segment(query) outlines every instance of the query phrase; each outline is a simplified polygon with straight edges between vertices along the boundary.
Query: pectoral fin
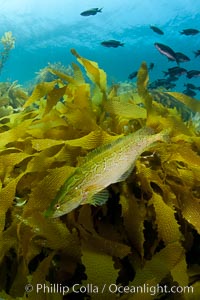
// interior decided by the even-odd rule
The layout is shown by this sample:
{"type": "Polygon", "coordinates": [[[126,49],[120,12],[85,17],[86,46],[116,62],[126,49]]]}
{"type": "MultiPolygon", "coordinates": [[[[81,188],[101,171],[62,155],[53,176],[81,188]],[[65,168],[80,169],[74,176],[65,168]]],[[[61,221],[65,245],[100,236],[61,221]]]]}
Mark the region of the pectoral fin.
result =
{"type": "Polygon", "coordinates": [[[90,204],[95,206],[98,205],[100,206],[106,203],[107,199],[108,201],[109,194],[108,190],[104,189],[103,190],[95,194],[91,197],[87,197],[89,198],[82,204],[90,204]]]}

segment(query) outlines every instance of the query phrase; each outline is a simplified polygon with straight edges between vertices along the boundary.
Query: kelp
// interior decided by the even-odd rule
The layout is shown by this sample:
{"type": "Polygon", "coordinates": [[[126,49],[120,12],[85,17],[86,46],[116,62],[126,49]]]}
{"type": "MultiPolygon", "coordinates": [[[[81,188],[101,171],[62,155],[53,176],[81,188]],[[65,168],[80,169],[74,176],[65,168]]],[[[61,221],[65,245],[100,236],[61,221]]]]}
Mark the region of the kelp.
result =
{"type": "MultiPolygon", "coordinates": [[[[137,89],[131,89],[127,92],[119,86],[107,87],[106,73],[99,68],[97,63],[80,56],[76,51],[71,51],[86,72],[83,72],[77,63],[72,65],[73,72],[69,74],[48,66],[48,72],[55,75],[51,81],[40,81],[34,88],[27,100],[27,93],[19,92],[17,95],[16,107],[0,117],[0,298],[5,299],[72,299],[77,296],[82,299],[116,299],[121,295],[120,299],[157,299],[161,296],[171,299],[192,299],[198,295],[200,278],[199,260],[200,178],[200,138],[195,113],[199,112],[199,101],[177,93],[148,92],[148,73],[146,64],[142,63],[138,76],[137,89]],[[66,180],[83,161],[90,151],[138,130],[147,125],[156,133],[169,128],[169,137],[167,143],[155,143],[137,159],[136,164],[132,172],[124,182],[113,184],[108,187],[109,200],[102,206],[83,205],[60,218],[52,219],[44,217],[44,212],[55,198],[66,180]],[[156,291],[154,295],[144,291],[139,293],[117,292],[118,289],[145,286],[188,286],[194,289],[194,293],[168,293],[156,291]],[[49,288],[56,283],[70,288],[65,296],[55,290],[50,293],[36,292],[37,283],[49,288]],[[75,283],[77,288],[86,287],[85,291],[78,294],[73,290],[75,283]],[[34,287],[32,292],[25,291],[25,284],[34,287]],[[87,287],[92,285],[98,287],[98,294],[87,287]],[[109,286],[117,290],[110,293],[109,286]]],[[[2,106],[10,105],[3,95],[8,92],[2,92],[2,106]]]]}

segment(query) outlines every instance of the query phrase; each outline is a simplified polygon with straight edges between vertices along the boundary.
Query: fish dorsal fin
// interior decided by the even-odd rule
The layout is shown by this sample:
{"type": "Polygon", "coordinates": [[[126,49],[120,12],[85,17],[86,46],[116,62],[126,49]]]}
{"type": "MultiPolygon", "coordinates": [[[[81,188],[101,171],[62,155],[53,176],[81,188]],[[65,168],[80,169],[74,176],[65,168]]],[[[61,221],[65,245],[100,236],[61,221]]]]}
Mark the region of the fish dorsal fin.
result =
{"type": "Polygon", "coordinates": [[[108,199],[109,195],[109,193],[107,189],[104,189],[99,192],[95,194],[91,197],[89,197],[86,201],[85,200],[83,204],[90,204],[96,206],[96,205],[100,206],[106,203],[108,199]]]}
{"type": "Polygon", "coordinates": [[[117,136],[112,139],[114,140],[110,142],[102,145],[98,147],[90,152],[82,159],[81,160],[81,165],[89,161],[98,155],[103,154],[106,150],[110,149],[122,139],[124,138],[124,135],[119,135],[121,136],[117,136]]]}

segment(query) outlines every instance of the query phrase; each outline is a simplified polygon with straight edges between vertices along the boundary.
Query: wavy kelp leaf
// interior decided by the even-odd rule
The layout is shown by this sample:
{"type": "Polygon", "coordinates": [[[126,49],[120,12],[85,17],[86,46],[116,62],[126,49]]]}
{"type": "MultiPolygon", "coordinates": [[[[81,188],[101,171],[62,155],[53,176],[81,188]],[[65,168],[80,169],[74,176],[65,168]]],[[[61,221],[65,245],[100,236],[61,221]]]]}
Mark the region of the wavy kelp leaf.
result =
{"type": "Polygon", "coordinates": [[[165,203],[162,198],[159,194],[154,193],[149,203],[149,204],[153,204],[156,214],[156,223],[157,225],[159,238],[161,238],[165,244],[166,245],[170,243],[176,242],[181,240],[182,239],[183,239],[182,235],[180,231],[180,226],[179,226],[177,221],[175,218],[175,210],[174,210],[166,204],[165,203]]]}
{"type": "Polygon", "coordinates": [[[111,294],[108,289],[109,285],[116,283],[116,281],[118,276],[118,272],[119,271],[114,268],[114,263],[112,259],[112,257],[97,249],[92,247],[87,244],[83,243],[82,248],[82,263],[84,264],[86,271],[85,271],[87,275],[87,281],[83,281],[83,285],[85,285],[89,283],[92,284],[91,283],[99,288],[99,292],[97,293],[92,293],[91,295],[91,299],[94,300],[100,299],[98,300],[105,299],[112,300],[116,299],[116,294],[111,294]],[[106,287],[103,291],[103,288],[106,283],[106,287]]]}
{"type": "Polygon", "coordinates": [[[5,224],[6,214],[8,210],[12,205],[15,198],[16,188],[16,186],[20,178],[19,176],[18,178],[11,180],[0,192],[0,207],[1,205],[0,214],[0,231],[1,233],[4,229],[5,224]]]}
{"type": "Polygon", "coordinates": [[[76,86],[74,85],[68,85],[66,89],[66,94],[67,98],[66,99],[66,103],[67,107],[75,107],[80,109],[81,110],[86,110],[91,116],[91,118],[95,118],[95,115],[93,114],[92,105],[90,97],[90,88],[89,84],[84,83],[84,84],[76,86]]]}
{"type": "Polygon", "coordinates": [[[82,72],[80,68],[77,64],[73,63],[72,62],[72,66],[74,73],[74,78],[78,84],[82,84],[85,83],[84,77],[82,72]]]}
{"type": "Polygon", "coordinates": [[[139,96],[141,97],[147,110],[147,115],[148,117],[150,113],[151,115],[153,111],[152,108],[152,104],[153,98],[149,93],[147,89],[147,87],[149,79],[148,72],[148,68],[145,62],[144,61],[141,65],[140,69],[138,70],[137,79],[137,87],[139,96]]]}
{"type": "Polygon", "coordinates": [[[187,192],[189,193],[182,194],[180,206],[181,208],[181,212],[183,216],[197,231],[200,235],[200,200],[196,198],[194,198],[191,194],[191,192],[187,192]]]}
{"type": "Polygon", "coordinates": [[[184,256],[185,258],[184,250],[179,242],[172,242],[174,243],[170,243],[164,248],[159,252],[154,255],[150,261],[146,261],[146,262],[143,268],[138,270],[134,279],[130,284],[131,285],[137,286],[142,285],[151,280],[155,280],[157,284],[158,283],[170,273],[179,263],[182,259],[184,256]]]}
{"type": "Polygon", "coordinates": [[[172,136],[176,136],[183,133],[186,135],[191,135],[191,131],[188,127],[187,124],[183,123],[182,119],[178,116],[171,115],[166,117],[166,116],[157,115],[156,116],[157,112],[155,109],[154,115],[149,122],[149,127],[150,125],[153,129],[154,128],[159,131],[166,128],[169,128],[172,136]]]}
{"type": "MultiPolygon", "coordinates": [[[[0,232],[0,263],[2,263],[2,261],[7,253],[11,248],[13,249],[17,249],[18,244],[16,230],[16,222],[13,222],[9,227],[2,232],[0,232]]],[[[1,269],[0,272],[1,274],[1,269]]]]}
{"type": "Polygon", "coordinates": [[[188,285],[189,281],[189,278],[187,272],[187,266],[186,259],[185,255],[183,255],[180,260],[176,265],[176,266],[172,268],[170,272],[172,276],[174,281],[177,282],[178,282],[179,285],[183,287],[188,285]]]}
{"type": "MultiPolygon", "coordinates": [[[[53,167],[57,162],[57,156],[60,150],[61,148],[62,150],[62,145],[56,145],[58,146],[53,146],[43,150],[43,151],[40,152],[35,154],[33,158],[28,162],[26,172],[42,172],[47,170],[53,167]]],[[[66,152],[67,163],[68,161],[70,165],[70,155],[68,155],[68,157],[66,152]]]]}
{"type": "Polygon", "coordinates": [[[1,300],[23,300],[23,298],[19,297],[15,298],[17,297],[14,298],[12,297],[4,291],[0,291],[0,294],[1,300]]]}
{"type": "Polygon", "coordinates": [[[81,229],[80,230],[82,239],[88,243],[93,247],[100,250],[104,253],[114,257],[124,258],[126,256],[131,253],[131,248],[128,246],[117,241],[112,240],[102,237],[96,233],[91,234],[86,231],[87,230],[81,229]]]}
{"type": "Polygon", "coordinates": [[[71,53],[76,57],[79,63],[83,65],[86,70],[88,76],[94,84],[95,83],[99,87],[103,94],[105,94],[107,89],[107,85],[106,81],[107,81],[106,77],[106,73],[101,69],[99,69],[98,65],[96,62],[88,60],[80,56],[75,50],[76,49],[71,49],[71,53]]]}
{"type": "Polygon", "coordinates": [[[40,99],[46,95],[51,91],[53,90],[57,81],[54,81],[50,82],[43,82],[38,84],[34,89],[31,95],[25,103],[23,107],[24,108],[25,108],[36,102],[36,101],[40,99]]]}
{"type": "Polygon", "coordinates": [[[155,287],[157,286],[157,283],[155,279],[151,279],[153,280],[148,280],[145,284],[145,285],[134,286],[130,286],[130,290],[132,290],[132,292],[128,294],[124,293],[122,297],[119,298],[122,300],[154,300],[158,298],[159,299],[159,292],[157,292],[155,287]],[[148,287],[149,289],[145,288],[148,287]],[[158,297],[156,297],[157,295],[158,297]]]}
{"type": "Polygon", "coordinates": [[[90,150],[96,148],[101,145],[104,144],[109,143],[117,139],[123,135],[112,136],[107,133],[108,132],[103,131],[100,129],[97,130],[93,131],[81,138],[72,140],[65,141],[65,144],[72,146],[81,147],[84,149],[86,149],[90,150]]]}
{"type": "Polygon", "coordinates": [[[176,160],[177,161],[181,161],[185,163],[191,168],[191,167],[195,168],[199,168],[200,164],[200,156],[195,152],[191,149],[191,146],[184,143],[176,143],[176,145],[173,145],[173,151],[171,151],[170,156],[170,161],[176,160]]]}
{"type": "Polygon", "coordinates": [[[74,77],[70,76],[65,73],[59,71],[51,68],[49,68],[48,71],[57,76],[64,81],[65,81],[74,85],[77,85],[78,83],[78,82],[74,77]]]}
{"type": "MultiPolygon", "coordinates": [[[[40,284],[44,286],[45,284],[48,288],[49,287],[51,286],[49,282],[45,280],[49,272],[50,265],[52,264],[52,260],[54,253],[52,253],[41,262],[36,270],[32,275],[28,277],[28,281],[33,287],[33,291],[29,293],[27,299],[32,300],[38,299],[39,300],[59,300],[63,299],[63,295],[59,293],[51,293],[45,292],[42,288],[38,293],[37,290],[37,285],[40,284]]],[[[26,297],[26,294],[23,296],[26,297]]]]}
{"type": "Polygon", "coordinates": [[[44,113],[45,114],[49,113],[54,106],[56,105],[59,100],[61,100],[65,93],[66,89],[65,85],[64,87],[59,88],[55,88],[48,93],[47,97],[47,101],[44,113]]]}
{"type": "Polygon", "coordinates": [[[192,110],[195,112],[200,112],[200,102],[197,100],[182,93],[174,92],[166,92],[166,94],[168,94],[172,96],[178,100],[183,103],[187,106],[192,110]]]}
{"type": "Polygon", "coordinates": [[[80,138],[69,140],[64,141],[64,140],[43,139],[32,139],[32,144],[34,149],[38,151],[41,151],[45,149],[50,148],[54,146],[61,145],[63,144],[75,147],[81,147],[81,148],[90,150],[95,148],[103,144],[112,142],[122,136],[122,135],[111,136],[106,132],[100,129],[96,129],[98,130],[92,131],[88,134],[80,138]]]}
{"type": "Polygon", "coordinates": [[[144,237],[144,222],[145,218],[144,211],[144,207],[143,207],[137,203],[136,198],[128,192],[127,188],[124,182],[123,186],[125,191],[121,194],[120,195],[120,203],[122,207],[122,216],[124,221],[124,225],[131,243],[141,256],[143,258],[144,254],[144,250],[143,245],[145,240],[144,237]]]}
{"type": "Polygon", "coordinates": [[[102,93],[98,86],[95,86],[92,91],[91,100],[92,100],[93,110],[97,115],[99,115],[104,112],[102,110],[101,112],[102,100],[102,93]]]}
{"type": "Polygon", "coordinates": [[[2,181],[6,181],[7,177],[8,177],[12,174],[11,173],[15,167],[17,165],[24,160],[29,157],[31,157],[31,156],[23,152],[14,152],[16,153],[11,153],[3,155],[2,156],[0,152],[0,176],[2,181]]]}
{"type": "Polygon", "coordinates": [[[196,176],[195,172],[192,171],[194,170],[189,170],[189,169],[182,167],[184,168],[179,167],[178,172],[180,177],[182,181],[186,183],[187,181],[188,186],[193,186],[191,185],[195,184],[196,180],[196,176]]]}
{"type": "Polygon", "coordinates": [[[193,289],[193,291],[192,293],[190,288],[190,292],[191,293],[187,293],[185,296],[185,299],[183,300],[197,300],[199,299],[200,291],[200,281],[197,281],[191,285],[191,286],[189,287],[193,289]]]}
{"type": "Polygon", "coordinates": [[[16,142],[18,139],[23,138],[27,135],[26,130],[30,125],[32,123],[32,119],[28,119],[30,120],[26,120],[18,124],[14,127],[7,131],[1,133],[0,146],[2,148],[8,144],[11,143],[16,142]]]}
{"type": "Polygon", "coordinates": [[[74,76],[71,76],[65,73],[63,73],[57,70],[51,68],[47,69],[53,74],[57,76],[62,80],[65,82],[66,82],[75,86],[78,86],[80,84],[86,83],[85,82],[83,75],[79,66],[74,63],[72,63],[72,67],[74,72],[74,76]]]}
{"type": "Polygon", "coordinates": [[[63,140],[47,139],[49,138],[42,139],[43,138],[39,139],[32,139],[31,141],[33,149],[35,149],[37,151],[42,151],[48,148],[49,148],[60,145],[64,145],[64,141],[63,140]]]}
{"type": "Polygon", "coordinates": [[[22,257],[21,259],[20,257],[18,265],[17,272],[12,285],[9,292],[12,296],[16,297],[20,295],[23,295],[24,291],[27,281],[27,277],[29,273],[29,271],[22,257]]]}
{"type": "Polygon", "coordinates": [[[28,265],[32,259],[34,259],[35,256],[39,255],[41,250],[40,247],[39,247],[33,243],[33,238],[35,235],[35,233],[29,225],[27,220],[22,218],[20,215],[16,215],[16,218],[18,222],[17,227],[17,237],[19,242],[20,248],[18,248],[18,252],[17,255],[19,260],[22,259],[23,259],[28,271],[28,265]]]}
{"type": "Polygon", "coordinates": [[[30,135],[35,138],[43,138],[47,137],[48,138],[50,137],[54,138],[51,135],[51,130],[55,130],[56,126],[57,127],[62,130],[66,129],[67,125],[65,120],[62,118],[60,118],[60,115],[54,110],[51,111],[51,112],[45,115],[42,119],[42,121],[40,120],[36,120],[28,127],[26,132],[30,135]]]}
{"type": "Polygon", "coordinates": [[[137,105],[133,103],[127,103],[129,102],[123,103],[125,102],[120,101],[120,99],[114,99],[105,103],[105,108],[109,113],[113,114],[118,115],[121,117],[123,117],[129,119],[136,119],[140,118],[142,119],[146,119],[147,115],[147,111],[144,108],[137,105]]]}
{"type": "Polygon", "coordinates": [[[56,195],[56,194],[61,186],[62,186],[66,179],[71,173],[74,169],[74,168],[67,166],[63,166],[65,167],[57,168],[48,171],[47,175],[35,185],[32,189],[28,202],[25,207],[24,209],[24,213],[25,213],[34,209],[42,211],[47,207],[49,203],[56,195]]]}
{"type": "Polygon", "coordinates": [[[65,255],[70,259],[74,259],[74,261],[79,261],[81,256],[80,248],[80,244],[77,233],[75,229],[70,232],[66,225],[59,220],[60,219],[55,220],[47,219],[41,214],[34,210],[27,212],[25,216],[21,218],[22,222],[25,222],[28,226],[32,228],[32,229],[35,234],[32,240],[37,245],[41,247],[45,247],[54,250],[64,251],[65,255]]]}
{"type": "Polygon", "coordinates": [[[94,248],[95,248],[109,255],[114,257],[118,257],[122,258],[128,255],[131,251],[130,247],[118,241],[118,237],[115,241],[116,234],[117,233],[113,230],[111,234],[112,238],[111,240],[107,238],[102,237],[96,230],[94,227],[91,211],[91,207],[89,206],[83,206],[85,207],[81,207],[79,215],[78,222],[81,226],[82,227],[78,226],[79,230],[80,230],[81,238],[84,242],[85,243],[87,243],[94,248]]]}
{"type": "Polygon", "coordinates": [[[83,132],[86,134],[96,129],[97,129],[96,117],[95,115],[92,111],[85,108],[80,109],[77,105],[73,104],[68,105],[67,113],[65,115],[65,116],[69,125],[75,130],[76,130],[76,134],[79,131],[83,132]]]}

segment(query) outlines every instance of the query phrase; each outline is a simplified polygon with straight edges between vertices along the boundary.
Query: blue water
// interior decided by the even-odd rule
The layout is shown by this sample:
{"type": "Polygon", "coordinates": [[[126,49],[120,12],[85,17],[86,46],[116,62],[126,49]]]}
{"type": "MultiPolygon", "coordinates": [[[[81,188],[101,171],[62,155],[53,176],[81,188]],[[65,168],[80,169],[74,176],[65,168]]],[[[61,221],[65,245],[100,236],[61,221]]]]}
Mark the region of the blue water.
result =
{"type": "MultiPolygon", "coordinates": [[[[107,71],[109,82],[126,81],[130,73],[138,69],[142,61],[152,62],[156,65],[150,75],[150,82],[164,77],[162,72],[177,65],[173,62],[168,62],[167,58],[159,53],[153,44],[157,42],[168,45],[176,52],[182,52],[190,57],[191,61],[180,65],[188,70],[195,69],[200,71],[200,56],[195,59],[193,51],[200,49],[200,33],[194,36],[188,36],[179,34],[183,29],[192,28],[200,29],[200,18],[199,1],[195,0],[142,0],[100,0],[56,0],[42,0],[12,0],[4,1],[0,0],[0,37],[7,31],[11,31],[16,39],[15,49],[10,52],[9,58],[2,70],[0,81],[12,81],[17,80],[20,84],[25,85],[35,77],[35,72],[46,66],[48,62],[60,62],[66,66],[76,60],[70,53],[70,48],[75,48],[80,55],[98,62],[99,66],[107,71]],[[124,47],[108,48],[101,46],[101,41],[114,39],[125,43],[124,47]],[[84,17],[80,15],[81,12],[94,7],[103,8],[102,12],[94,16],[84,17]],[[164,35],[159,35],[150,29],[149,25],[155,25],[164,31],[164,35]]],[[[188,79],[183,74],[176,83],[177,85],[173,90],[184,91],[183,83],[192,83],[200,87],[200,77],[188,79]]],[[[195,97],[200,99],[200,93],[195,97]]]]}

